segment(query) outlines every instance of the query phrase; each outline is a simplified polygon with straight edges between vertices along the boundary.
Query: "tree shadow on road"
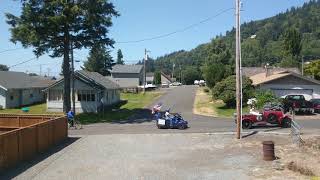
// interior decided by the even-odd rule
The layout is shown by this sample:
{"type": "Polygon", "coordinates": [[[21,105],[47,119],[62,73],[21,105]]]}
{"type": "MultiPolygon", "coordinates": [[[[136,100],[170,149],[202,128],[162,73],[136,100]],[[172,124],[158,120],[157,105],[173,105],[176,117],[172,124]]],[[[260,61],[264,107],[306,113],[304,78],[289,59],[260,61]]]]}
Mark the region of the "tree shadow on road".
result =
{"type": "Polygon", "coordinates": [[[57,153],[75,142],[81,138],[79,137],[69,137],[61,143],[51,148],[47,151],[42,153],[37,154],[32,160],[27,161],[23,161],[19,162],[16,166],[9,169],[3,170],[5,171],[0,171],[0,179],[3,180],[12,179],[16,177],[24,172],[29,169],[46,159],[56,153],[57,153]]]}

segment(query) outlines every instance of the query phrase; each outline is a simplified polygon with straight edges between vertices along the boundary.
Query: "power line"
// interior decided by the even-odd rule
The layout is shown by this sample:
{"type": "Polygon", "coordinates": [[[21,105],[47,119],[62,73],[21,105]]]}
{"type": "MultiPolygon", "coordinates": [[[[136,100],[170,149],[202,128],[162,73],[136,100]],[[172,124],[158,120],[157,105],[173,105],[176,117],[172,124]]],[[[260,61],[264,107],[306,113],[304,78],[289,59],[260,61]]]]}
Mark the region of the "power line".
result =
{"type": "Polygon", "coordinates": [[[0,51],[0,53],[2,53],[12,51],[23,49],[24,48],[16,48],[12,49],[8,49],[0,51]]]}
{"type": "Polygon", "coordinates": [[[37,57],[35,57],[30,59],[29,59],[25,61],[20,62],[16,64],[9,66],[9,68],[12,68],[19,65],[29,62],[35,59],[37,59],[37,57]]]}
{"type": "Polygon", "coordinates": [[[223,10],[213,16],[207,18],[203,20],[198,22],[185,27],[185,28],[168,33],[161,35],[160,35],[153,37],[137,40],[127,41],[123,41],[115,42],[120,44],[129,43],[137,43],[147,41],[158,39],[170,36],[174,34],[180,33],[192,28],[199,25],[204,23],[225,13],[229,11],[235,9],[233,8],[230,8],[223,10]]]}

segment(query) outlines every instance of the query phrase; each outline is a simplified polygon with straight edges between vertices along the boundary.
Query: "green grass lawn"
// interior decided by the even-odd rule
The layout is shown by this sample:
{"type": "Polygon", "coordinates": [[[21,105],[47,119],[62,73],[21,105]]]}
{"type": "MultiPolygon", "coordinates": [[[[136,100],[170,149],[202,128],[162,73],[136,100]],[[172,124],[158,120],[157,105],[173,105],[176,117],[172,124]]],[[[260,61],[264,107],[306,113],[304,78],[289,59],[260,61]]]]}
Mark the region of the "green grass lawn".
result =
{"type": "MultiPolygon", "coordinates": [[[[207,116],[220,117],[233,117],[233,115],[236,111],[236,109],[227,107],[226,106],[224,102],[220,100],[212,100],[212,96],[210,91],[204,91],[204,88],[200,88],[197,90],[194,107],[196,113],[207,116]]],[[[249,111],[248,108],[249,107],[243,107],[243,113],[247,113],[249,111]]]]}
{"type": "Polygon", "coordinates": [[[77,115],[78,120],[83,124],[97,123],[102,122],[107,122],[127,119],[131,116],[140,111],[144,109],[144,107],[150,105],[156,98],[160,97],[162,93],[158,92],[146,92],[145,94],[141,93],[137,94],[131,93],[121,93],[121,98],[124,102],[120,104],[110,108],[103,113],[84,113],[77,115]]]}
{"type": "Polygon", "coordinates": [[[46,103],[41,103],[43,104],[39,104],[27,106],[25,107],[29,107],[29,112],[23,112],[21,109],[21,108],[6,109],[0,110],[0,113],[17,114],[63,114],[61,113],[50,113],[46,112],[46,103]]]}
{"type": "MultiPolygon", "coordinates": [[[[233,117],[233,116],[236,111],[236,109],[234,108],[229,108],[224,105],[226,104],[221,101],[217,101],[213,103],[213,107],[217,113],[219,117],[233,117]]],[[[249,111],[248,107],[243,107],[243,113],[245,113],[249,112],[249,111]]]]}
{"type": "MultiPolygon", "coordinates": [[[[121,93],[121,99],[123,102],[107,109],[106,109],[104,113],[82,113],[77,115],[77,118],[81,123],[86,124],[102,122],[107,122],[120,120],[124,120],[128,118],[136,113],[140,111],[146,106],[150,105],[154,100],[163,94],[159,92],[146,92],[145,94],[141,93],[137,94],[131,93],[121,93]]],[[[46,103],[42,103],[44,104],[39,104],[27,106],[29,108],[29,112],[24,112],[19,108],[8,109],[0,110],[0,113],[19,114],[57,114],[61,115],[64,113],[50,113],[46,112],[46,103]]]]}

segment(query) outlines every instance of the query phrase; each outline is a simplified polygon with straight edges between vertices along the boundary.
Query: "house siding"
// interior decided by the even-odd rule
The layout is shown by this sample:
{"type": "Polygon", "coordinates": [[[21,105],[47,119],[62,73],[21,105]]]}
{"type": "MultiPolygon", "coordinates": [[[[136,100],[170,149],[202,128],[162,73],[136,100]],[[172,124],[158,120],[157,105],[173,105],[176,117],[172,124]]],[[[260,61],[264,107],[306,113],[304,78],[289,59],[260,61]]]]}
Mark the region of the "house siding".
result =
{"type": "Polygon", "coordinates": [[[0,88],[0,107],[1,105],[0,110],[2,108],[6,108],[6,91],[4,89],[0,88]]]}
{"type": "Polygon", "coordinates": [[[288,89],[295,90],[312,90],[312,95],[306,94],[304,94],[307,100],[309,100],[313,98],[320,98],[320,86],[318,85],[310,85],[300,84],[302,85],[297,84],[291,85],[293,84],[273,84],[269,83],[271,84],[266,84],[260,85],[260,89],[268,90],[268,89],[273,91],[278,90],[282,90],[280,89],[286,90],[290,90],[288,89]]]}
{"type": "MultiPolygon", "coordinates": [[[[98,110],[102,104],[102,103],[106,106],[119,102],[120,98],[119,90],[101,90],[95,89],[87,84],[77,79],[75,82],[75,88],[76,92],[75,97],[76,95],[75,109],[77,113],[90,112],[98,112],[98,110]],[[94,92],[95,96],[95,101],[78,101],[77,94],[78,89],[79,90],[89,90],[94,92]],[[113,97],[112,99],[112,92],[116,92],[113,97]]],[[[62,100],[56,101],[49,101],[50,91],[57,90],[63,90],[64,85],[62,80],[62,82],[53,87],[49,88],[47,92],[47,111],[52,112],[62,112],[63,110],[63,102],[62,100]]]]}
{"type": "Polygon", "coordinates": [[[170,84],[172,82],[170,80],[161,74],[161,83],[166,83],[170,84]]]}
{"type": "Polygon", "coordinates": [[[141,73],[112,73],[111,76],[112,78],[117,79],[128,78],[137,79],[137,83],[139,83],[134,86],[138,86],[143,84],[143,71],[139,72],[141,73]]]}
{"type": "Polygon", "coordinates": [[[14,108],[29,105],[37,103],[44,102],[45,100],[45,95],[40,88],[34,88],[30,89],[9,89],[6,94],[6,100],[5,98],[6,104],[6,108],[14,108]]]}

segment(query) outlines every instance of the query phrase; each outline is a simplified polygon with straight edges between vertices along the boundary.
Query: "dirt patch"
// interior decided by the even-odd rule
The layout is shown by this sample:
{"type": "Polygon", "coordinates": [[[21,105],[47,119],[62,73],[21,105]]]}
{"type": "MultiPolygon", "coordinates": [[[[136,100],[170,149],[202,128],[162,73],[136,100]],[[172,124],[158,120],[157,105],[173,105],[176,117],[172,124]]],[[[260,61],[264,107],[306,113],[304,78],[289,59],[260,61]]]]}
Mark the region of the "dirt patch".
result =
{"type": "Polygon", "coordinates": [[[287,165],[287,167],[288,169],[295,172],[298,172],[303,175],[308,176],[314,176],[315,174],[314,175],[313,171],[306,167],[303,167],[297,164],[296,162],[292,161],[287,165]]]}
{"type": "Polygon", "coordinates": [[[213,103],[212,99],[209,95],[209,94],[204,92],[203,88],[198,88],[196,92],[196,94],[193,109],[193,113],[199,115],[207,116],[218,117],[217,113],[214,109],[213,107],[213,103]]]}
{"type": "Polygon", "coordinates": [[[310,179],[310,177],[320,177],[320,137],[307,136],[303,138],[304,143],[300,147],[296,145],[291,143],[292,142],[290,138],[287,139],[289,143],[285,144],[277,144],[276,142],[275,148],[276,156],[280,159],[274,161],[273,168],[277,173],[286,172],[293,175],[302,177],[300,179],[310,179]]]}

